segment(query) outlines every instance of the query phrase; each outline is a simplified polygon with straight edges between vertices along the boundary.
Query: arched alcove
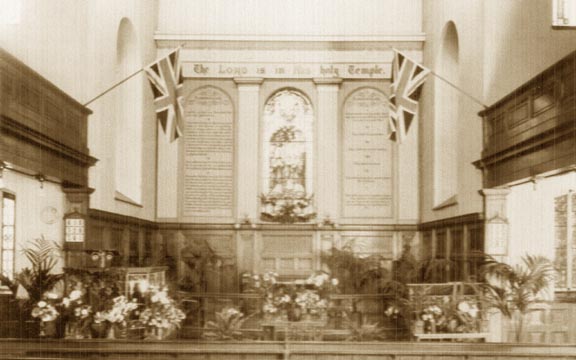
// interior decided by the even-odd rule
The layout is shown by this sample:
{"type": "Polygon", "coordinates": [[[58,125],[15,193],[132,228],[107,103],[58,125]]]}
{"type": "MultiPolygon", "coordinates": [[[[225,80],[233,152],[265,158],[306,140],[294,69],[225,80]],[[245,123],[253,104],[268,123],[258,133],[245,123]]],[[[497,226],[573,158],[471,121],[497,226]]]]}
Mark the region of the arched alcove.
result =
{"type": "MultiPolygon", "coordinates": [[[[116,129],[115,154],[115,177],[116,197],[137,203],[141,202],[142,172],[142,130],[143,124],[142,113],[143,77],[137,76],[119,86],[115,91],[116,107],[117,108],[115,122],[116,129]]],[[[141,67],[140,55],[137,36],[133,25],[129,19],[123,17],[118,28],[116,47],[116,77],[119,82],[141,67]]]]}
{"type": "MultiPolygon", "coordinates": [[[[457,90],[442,81],[435,79],[435,100],[436,104],[434,133],[435,161],[435,206],[441,206],[453,202],[458,186],[458,170],[457,166],[458,146],[458,138],[459,94],[457,90]]],[[[442,39],[442,44],[437,63],[437,70],[440,75],[454,84],[458,85],[460,81],[459,50],[459,42],[458,33],[454,22],[450,21],[444,27],[442,39]]]]}

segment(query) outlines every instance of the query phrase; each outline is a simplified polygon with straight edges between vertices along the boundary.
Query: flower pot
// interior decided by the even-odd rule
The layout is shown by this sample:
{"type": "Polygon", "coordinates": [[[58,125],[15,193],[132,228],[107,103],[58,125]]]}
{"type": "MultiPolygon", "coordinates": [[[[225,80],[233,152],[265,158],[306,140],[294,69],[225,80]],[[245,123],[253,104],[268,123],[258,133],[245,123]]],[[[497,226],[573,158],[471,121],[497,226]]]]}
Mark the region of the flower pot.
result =
{"type": "Polygon", "coordinates": [[[291,321],[301,321],[302,311],[299,307],[296,307],[291,309],[288,312],[288,320],[291,321]]]}
{"type": "Polygon", "coordinates": [[[115,323],[110,326],[109,327],[106,336],[106,338],[111,340],[114,339],[126,339],[127,337],[127,330],[126,326],[125,326],[115,323]]]}
{"type": "Polygon", "coordinates": [[[108,334],[109,328],[108,324],[104,322],[100,322],[102,323],[92,323],[90,327],[90,330],[92,338],[106,338],[107,334],[108,334]]]}
{"type": "Polygon", "coordinates": [[[423,334],[424,332],[424,321],[420,320],[416,320],[413,325],[413,332],[416,334],[423,334]]]}
{"type": "Polygon", "coordinates": [[[44,338],[54,338],[58,337],[58,329],[57,325],[58,325],[56,321],[41,321],[40,326],[40,330],[39,337],[44,338]]]}
{"type": "Polygon", "coordinates": [[[159,328],[155,327],[151,329],[152,333],[151,338],[155,340],[165,340],[169,339],[174,338],[176,334],[175,330],[177,330],[173,327],[167,328],[159,328]]]}

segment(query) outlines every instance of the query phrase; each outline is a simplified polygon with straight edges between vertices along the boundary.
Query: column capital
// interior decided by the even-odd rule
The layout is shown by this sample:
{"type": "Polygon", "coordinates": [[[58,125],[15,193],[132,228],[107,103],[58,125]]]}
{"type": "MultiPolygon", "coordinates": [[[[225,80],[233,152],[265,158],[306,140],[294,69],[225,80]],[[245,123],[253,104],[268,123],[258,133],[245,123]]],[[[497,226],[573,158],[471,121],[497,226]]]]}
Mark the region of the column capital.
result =
{"type": "Polygon", "coordinates": [[[236,77],[232,80],[238,85],[259,85],[262,83],[264,79],[259,77],[236,77]]]}
{"type": "Polygon", "coordinates": [[[318,86],[338,86],[342,83],[342,79],[340,78],[313,78],[314,83],[318,86]]]}
{"type": "Polygon", "coordinates": [[[488,188],[480,190],[480,193],[487,198],[490,197],[505,197],[511,192],[510,188],[488,188]]]}

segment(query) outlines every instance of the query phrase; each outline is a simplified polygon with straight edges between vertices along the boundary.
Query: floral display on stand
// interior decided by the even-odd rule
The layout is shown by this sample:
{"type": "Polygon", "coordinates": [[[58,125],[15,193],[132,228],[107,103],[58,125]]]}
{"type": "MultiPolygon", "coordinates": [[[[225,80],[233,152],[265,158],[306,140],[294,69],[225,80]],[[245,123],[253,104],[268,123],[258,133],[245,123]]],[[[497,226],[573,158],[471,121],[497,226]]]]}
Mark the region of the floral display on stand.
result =
{"type": "Polygon", "coordinates": [[[446,299],[442,305],[431,305],[425,308],[420,314],[420,318],[423,322],[423,331],[426,333],[467,333],[480,332],[482,323],[481,312],[476,304],[466,301],[453,302],[446,299]]]}
{"type": "Polygon", "coordinates": [[[169,296],[166,288],[160,289],[152,287],[148,293],[148,297],[145,301],[145,307],[139,315],[139,323],[146,327],[147,338],[160,340],[165,339],[174,335],[176,329],[180,327],[181,323],[186,317],[183,311],[178,308],[174,300],[169,296]]]}
{"type": "Polygon", "coordinates": [[[304,280],[299,280],[289,283],[277,282],[278,275],[273,272],[268,272],[262,275],[244,274],[244,283],[248,292],[256,292],[262,295],[264,300],[261,311],[265,319],[269,320],[274,319],[296,321],[313,317],[325,317],[330,304],[329,301],[330,295],[338,291],[338,280],[330,277],[327,273],[321,273],[313,274],[308,278],[304,280]]]}

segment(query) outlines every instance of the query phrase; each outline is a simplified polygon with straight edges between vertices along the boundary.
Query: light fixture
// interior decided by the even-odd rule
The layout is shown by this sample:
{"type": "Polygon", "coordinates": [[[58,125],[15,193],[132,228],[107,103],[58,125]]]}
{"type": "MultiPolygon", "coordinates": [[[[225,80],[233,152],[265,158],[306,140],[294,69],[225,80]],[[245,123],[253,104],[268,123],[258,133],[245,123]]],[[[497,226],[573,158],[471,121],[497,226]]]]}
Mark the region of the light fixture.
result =
{"type": "Polygon", "coordinates": [[[46,177],[42,174],[37,174],[36,176],[35,174],[35,178],[40,182],[40,188],[43,189],[44,183],[46,181],[46,177]]]}
{"type": "Polygon", "coordinates": [[[103,268],[107,267],[107,266],[118,253],[116,250],[85,250],[85,252],[89,254],[91,260],[98,264],[98,267],[103,268]]]}

